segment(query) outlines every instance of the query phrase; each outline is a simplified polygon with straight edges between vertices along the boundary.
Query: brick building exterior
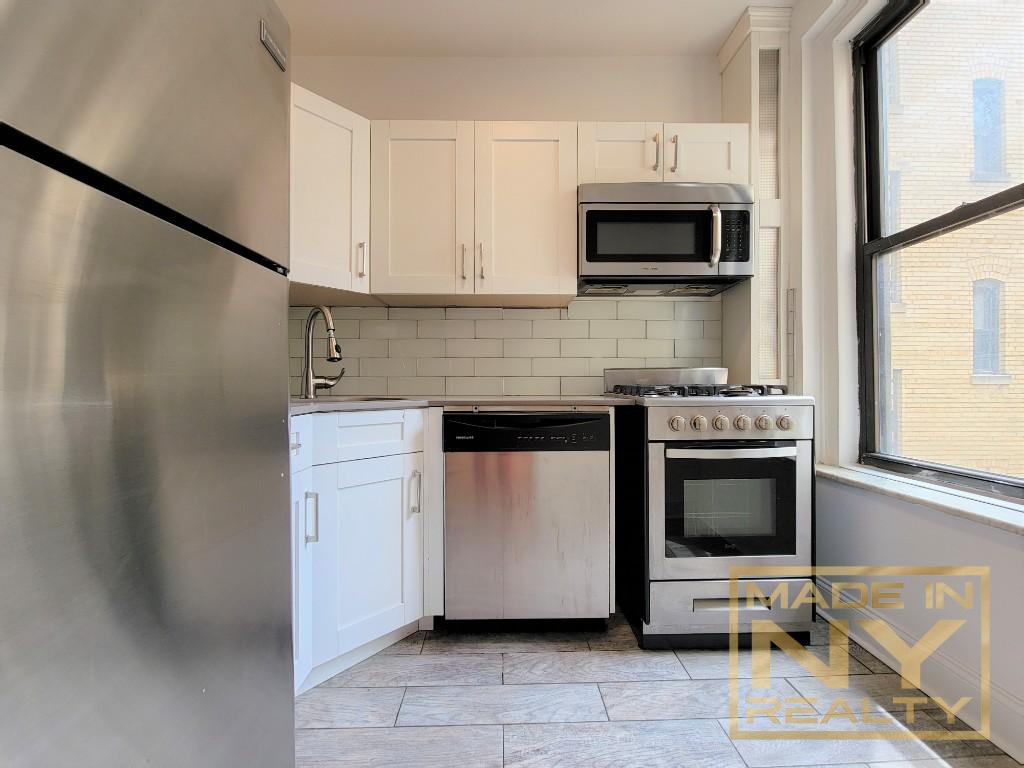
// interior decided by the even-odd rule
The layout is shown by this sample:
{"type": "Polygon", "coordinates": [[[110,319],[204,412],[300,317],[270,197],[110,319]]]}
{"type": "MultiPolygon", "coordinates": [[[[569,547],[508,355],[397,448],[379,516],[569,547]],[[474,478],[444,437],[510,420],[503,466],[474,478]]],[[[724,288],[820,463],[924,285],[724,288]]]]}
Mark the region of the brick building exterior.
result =
{"type": "MultiPolygon", "coordinates": [[[[879,343],[882,448],[887,453],[1024,477],[1024,208],[925,242],[884,257],[879,264],[879,328],[889,343],[879,343]]],[[[934,0],[887,44],[881,53],[880,74],[885,142],[883,156],[886,193],[882,220],[885,235],[902,229],[1024,181],[1024,2],[1020,0],[934,0]]]]}

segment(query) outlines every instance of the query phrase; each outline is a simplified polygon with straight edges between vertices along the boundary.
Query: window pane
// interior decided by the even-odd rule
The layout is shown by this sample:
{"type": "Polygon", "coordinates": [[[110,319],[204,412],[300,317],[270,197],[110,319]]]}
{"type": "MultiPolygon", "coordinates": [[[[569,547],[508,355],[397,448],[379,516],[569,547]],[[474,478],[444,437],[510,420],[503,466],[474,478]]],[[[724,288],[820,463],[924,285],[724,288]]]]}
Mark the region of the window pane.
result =
{"type": "Polygon", "coordinates": [[[1001,0],[933,0],[878,50],[882,187],[882,235],[887,235],[949,211],[964,202],[972,202],[1024,181],[1024,2],[1001,0]],[[895,186],[891,174],[897,173],[895,186]]]}
{"type": "Polygon", "coordinates": [[[1019,477],[1024,476],[1024,230],[1024,207],[877,258],[876,263],[876,339],[879,448],[882,453],[1019,477]]]}

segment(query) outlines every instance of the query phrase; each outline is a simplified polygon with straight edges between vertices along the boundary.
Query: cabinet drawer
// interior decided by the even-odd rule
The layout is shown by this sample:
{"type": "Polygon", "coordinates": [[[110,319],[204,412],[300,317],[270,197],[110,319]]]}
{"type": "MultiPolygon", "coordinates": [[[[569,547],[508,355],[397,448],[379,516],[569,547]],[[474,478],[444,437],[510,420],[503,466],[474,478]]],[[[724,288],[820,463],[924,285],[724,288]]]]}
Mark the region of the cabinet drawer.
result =
{"type": "Polygon", "coordinates": [[[308,414],[290,417],[289,424],[289,447],[290,469],[292,474],[308,468],[312,465],[313,447],[313,414],[308,414]]]}
{"type": "Polygon", "coordinates": [[[410,409],[313,414],[313,464],[324,464],[422,451],[423,443],[422,429],[423,419],[422,410],[410,409]]]}

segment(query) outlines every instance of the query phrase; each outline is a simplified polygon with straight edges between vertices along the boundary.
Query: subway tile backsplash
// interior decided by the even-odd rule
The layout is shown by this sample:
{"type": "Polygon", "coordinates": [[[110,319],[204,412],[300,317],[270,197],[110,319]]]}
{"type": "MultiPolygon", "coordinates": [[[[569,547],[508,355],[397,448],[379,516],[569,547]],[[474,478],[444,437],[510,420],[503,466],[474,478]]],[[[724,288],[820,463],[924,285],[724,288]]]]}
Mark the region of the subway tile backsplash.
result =
{"type": "MultiPolygon", "coordinates": [[[[609,300],[578,299],[566,309],[332,307],[344,359],[340,364],[326,363],[324,343],[314,343],[316,372],[332,375],[344,366],[346,374],[337,387],[319,394],[412,396],[574,395],[600,394],[603,390],[603,370],[612,367],[713,366],[721,365],[721,301],[717,298],[668,301],[656,299],[609,300]]],[[[299,394],[304,323],[309,307],[291,307],[289,327],[290,383],[292,395],[299,394]]],[[[326,335],[320,319],[313,334],[319,339],[326,335]]]]}

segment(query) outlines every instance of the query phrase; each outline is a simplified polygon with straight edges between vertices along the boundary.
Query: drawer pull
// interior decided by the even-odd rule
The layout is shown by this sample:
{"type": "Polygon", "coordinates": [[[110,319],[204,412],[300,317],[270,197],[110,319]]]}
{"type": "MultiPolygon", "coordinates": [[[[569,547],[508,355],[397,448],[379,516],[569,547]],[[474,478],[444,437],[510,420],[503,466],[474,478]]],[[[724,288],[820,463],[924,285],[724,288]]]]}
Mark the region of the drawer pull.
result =
{"type": "MultiPolygon", "coordinates": [[[[694,598],[692,602],[692,609],[694,612],[703,611],[729,611],[731,602],[730,598],[694,598]]],[[[770,605],[766,605],[762,602],[758,602],[754,605],[743,605],[744,600],[739,601],[738,609],[744,611],[767,611],[771,610],[770,605]]]]}

